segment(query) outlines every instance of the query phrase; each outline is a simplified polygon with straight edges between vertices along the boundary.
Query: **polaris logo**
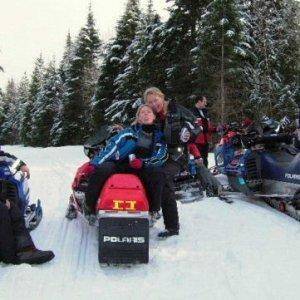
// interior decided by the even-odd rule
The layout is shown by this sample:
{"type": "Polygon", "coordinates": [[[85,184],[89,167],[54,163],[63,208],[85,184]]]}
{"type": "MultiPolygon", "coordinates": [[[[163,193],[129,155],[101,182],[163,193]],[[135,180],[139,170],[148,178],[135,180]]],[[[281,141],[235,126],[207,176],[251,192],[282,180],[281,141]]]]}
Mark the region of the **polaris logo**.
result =
{"type": "Polygon", "coordinates": [[[106,242],[117,243],[126,243],[130,244],[131,243],[135,243],[140,244],[145,243],[145,238],[143,237],[122,237],[108,236],[104,236],[103,238],[103,242],[106,243],[106,242]]]}
{"type": "Polygon", "coordinates": [[[292,174],[286,173],[285,176],[285,178],[295,180],[300,180],[300,175],[298,174],[292,174]]]}

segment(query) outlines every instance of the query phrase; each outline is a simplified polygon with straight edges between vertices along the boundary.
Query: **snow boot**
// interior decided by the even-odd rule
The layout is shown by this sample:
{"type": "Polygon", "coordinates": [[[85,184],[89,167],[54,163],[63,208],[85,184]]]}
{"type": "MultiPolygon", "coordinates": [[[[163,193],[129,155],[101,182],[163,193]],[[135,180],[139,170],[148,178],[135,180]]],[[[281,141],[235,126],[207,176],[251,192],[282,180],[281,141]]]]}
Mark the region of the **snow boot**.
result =
{"type": "Polygon", "coordinates": [[[179,235],[179,230],[177,229],[167,229],[163,231],[158,234],[158,238],[163,239],[165,239],[171,236],[178,235],[179,235]]]}
{"type": "Polygon", "coordinates": [[[36,249],[32,250],[30,250],[17,253],[17,260],[19,264],[25,263],[30,264],[42,264],[47,262],[53,259],[55,255],[54,254],[52,251],[44,251],[36,249]]]}

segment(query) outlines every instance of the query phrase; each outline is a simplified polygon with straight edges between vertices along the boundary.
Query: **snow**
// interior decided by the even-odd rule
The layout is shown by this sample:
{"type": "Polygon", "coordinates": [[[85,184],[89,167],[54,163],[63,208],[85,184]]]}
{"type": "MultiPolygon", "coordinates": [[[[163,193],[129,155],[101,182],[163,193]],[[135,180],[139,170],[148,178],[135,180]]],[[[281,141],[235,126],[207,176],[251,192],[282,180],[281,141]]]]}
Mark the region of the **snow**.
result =
{"type": "Polygon", "coordinates": [[[300,268],[299,250],[300,246],[300,234],[299,223],[265,205],[236,199],[234,204],[230,205],[211,197],[191,204],[179,204],[179,209],[181,228],[180,235],[161,242],[155,239],[157,232],[163,228],[162,220],[151,229],[150,260],[149,265],[137,265],[130,268],[122,267],[100,267],[97,258],[97,228],[88,226],[81,218],[71,221],[65,220],[64,215],[70,192],[70,187],[75,171],[86,159],[80,146],[53,147],[44,149],[40,148],[26,148],[19,146],[3,146],[4,150],[14,154],[28,163],[31,169],[31,184],[32,198],[42,198],[44,217],[40,225],[32,234],[34,240],[40,249],[53,249],[56,255],[55,259],[47,264],[33,267],[26,265],[15,266],[0,264],[0,299],[106,299],[266,299],[299,299],[300,288],[299,284],[300,268]]]}
{"type": "Polygon", "coordinates": [[[222,26],[230,22],[228,20],[227,18],[222,18],[220,22],[221,27],[222,26]]]}
{"type": "Polygon", "coordinates": [[[226,35],[229,37],[231,37],[235,35],[235,32],[231,30],[227,30],[226,35]]]}

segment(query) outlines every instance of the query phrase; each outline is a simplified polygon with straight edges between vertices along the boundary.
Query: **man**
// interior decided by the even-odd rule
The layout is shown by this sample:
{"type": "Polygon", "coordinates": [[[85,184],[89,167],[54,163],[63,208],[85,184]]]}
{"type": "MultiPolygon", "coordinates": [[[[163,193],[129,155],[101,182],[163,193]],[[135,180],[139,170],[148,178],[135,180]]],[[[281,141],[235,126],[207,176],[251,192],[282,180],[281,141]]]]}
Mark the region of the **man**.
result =
{"type": "Polygon", "coordinates": [[[212,126],[208,115],[208,111],[206,107],[207,105],[207,100],[205,96],[199,96],[198,98],[197,96],[197,101],[194,108],[192,110],[193,114],[197,117],[197,121],[200,126],[202,126],[203,130],[197,137],[195,141],[195,143],[201,154],[201,156],[203,160],[203,164],[207,167],[208,167],[208,160],[209,144],[211,141],[211,134],[217,130],[212,126]]]}

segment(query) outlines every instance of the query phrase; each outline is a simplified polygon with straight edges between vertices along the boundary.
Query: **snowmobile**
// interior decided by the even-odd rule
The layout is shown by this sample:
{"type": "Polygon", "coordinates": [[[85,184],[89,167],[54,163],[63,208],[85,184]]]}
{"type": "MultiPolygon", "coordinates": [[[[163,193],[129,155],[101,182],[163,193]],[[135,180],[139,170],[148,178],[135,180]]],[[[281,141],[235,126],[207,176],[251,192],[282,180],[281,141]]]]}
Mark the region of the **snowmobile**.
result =
{"type": "Polygon", "coordinates": [[[43,213],[41,205],[41,202],[38,198],[37,203],[30,204],[30,192],[27,179],[24,173],[16,170],[6,165],[0,165],[0,191],[2,199],[8,199],[14,203],[19,206],[20,210],[24,216],[25,224],[27,229],[32,230],[38,226],[42,219],[43,213]]]}
{"type": "MultiPolygon", "coordinates": [[[[96,205],[96,213],[98,225],[98,239],[99,243],[98,254],[98,259],[100,264],[121,264],[148,263],[149,259],[149,206],[145,190],[141,182],[137,176],[130,174],[113,174],[106,182],[102,190],[96,205]]],[[[83,207],[85,199],[84,192],[74,189],[70,199],[68,210],[66,217],[71,220],[77,218],[78,214],[84,216],[83,207]]],[[[77,175],[77,179],[80,187],[80,182],[77,175]]]]}
{"type": "Polygon", "coordinates": [[[227,176],[229,189],[240,192],[250,197],[262,200],[282,212],[300,221],[300,150],[299,143],[300,139],[299,134],[284,132],[284,128],[283,124],[287,122],[285,118],[280,123],[266,117],[264,123],[264,127],[261,131],[257,130],[247,133],[242,133],[237,130],[229,128],[215,149],[216,172],[227,176]]]}
{"type": "MultiPolygon", "coordinates": [[[[98,226],[99,243],[98,258],[100,264],[121,264],[148,263],[149,259],[149,208],[148,201],[144,186],[138,177],[132,174],[113,174],[106,182],[101,192],[96,205],[96,220],[86,218],[91,226],[96,221],[98,226]]],[[[72,190],[66,215],[69,220],[75,219],[79,215],[85,217],[83,208],[85,200],[85,192],[87,188],[89,175],[93,172],[93,167],[87,162],[78,169],[74,180],[72,184],[72,190]]],[[[103,127],[98,134],[87,142],[84,146],[84,152],[90,158],[105,145],[106,140],[114,133],[107,128],[103,127]]]]}

